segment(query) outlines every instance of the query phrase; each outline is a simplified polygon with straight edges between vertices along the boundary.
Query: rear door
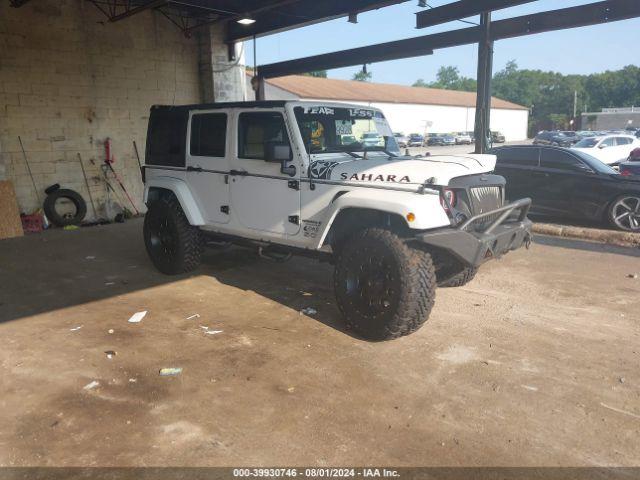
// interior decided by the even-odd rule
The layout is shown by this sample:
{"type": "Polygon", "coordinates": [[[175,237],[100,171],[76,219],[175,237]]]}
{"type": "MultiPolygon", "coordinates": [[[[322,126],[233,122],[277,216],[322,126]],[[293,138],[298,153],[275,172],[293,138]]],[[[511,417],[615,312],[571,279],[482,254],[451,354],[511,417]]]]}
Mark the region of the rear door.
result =
{"type": "Polygon", "coordinates": [[[225,223],[229,222],[228,208],[230,195],[227,172],[229,168],[227,137],[227,132],[229,120],[229,112],[224,110],[215,110],[206,112],[195,111],[191,112],[188,133],[189,143],[186,156],[187,176],[188,183],[195,196],[201,212],[203,212],[207,223],[225,223]]]}
{"type": "Polygon", "coordinates": [[[507,182],[506,185],[505,196],[508,201],[513,201],[527,197],[531,198],[535,200],[539,181],[539,177],[534,176],[535,169],[537,169],[539,162],[539,156],[540,148],[531,146],[533,147],[513,147],[499,148],[494,151],[497,157],[495,173],[504,176],[507,182]]]}
{"type": "Polygon", "coordinates": [[[550,148],[541,150],[540,171],[545,173],[545,181],[540,187],[540,207],[548,214],[552,215],[576,217],[592,217],[599,208],[601,201],[601,181],[598,175],[586,164],[568,150],[550,148]]]}
{"type": "Polygon", "coordinates": [[[235,130],[237,134],[237,142],[234,146],[230,175],[231,199],[231,207],[235,216],[243,227],[266,233],[273,237],[282,237],[296,234],[300,228],[300,191],[299,187],[300,167],[293,177],[281,173],[281,163],[268,161],[268,149],[275,145],[291,148],[291,132],[289,132],[284,110],[261,110],[239,111],[235,123],[235,130]]]}

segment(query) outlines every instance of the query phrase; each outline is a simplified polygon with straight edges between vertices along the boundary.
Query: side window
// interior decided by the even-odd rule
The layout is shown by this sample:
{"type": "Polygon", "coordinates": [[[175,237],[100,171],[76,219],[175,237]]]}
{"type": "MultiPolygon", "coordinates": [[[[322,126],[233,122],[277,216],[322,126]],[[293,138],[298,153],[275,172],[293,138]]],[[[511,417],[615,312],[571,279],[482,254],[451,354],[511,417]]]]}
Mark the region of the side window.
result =
{"type": "Polygon", "coordinates": [[[539,148],[503,148],[495,150],[495,154],[497,155],[497,165],[511,165],[524,166],[537,167],[538,165],[539,148]]]}
{"type": "Polygon", "coordinates": [[[585,167],[585,164],[580,160],[568,153],[561,150],[551,149],[543,149],[541,157],[541,167],[561,170],[574,171],[580,170],[581,167],[585,167]]]}
{"type": "Polygon", "coordinates": [[[238,133],[238,156],[241,158],[261,160],[266,160],[267,144],[284,145],[289,145],[289,140],[282,114],[277,112],[246,112],[240,114],[239,118],[238,133]]]}
{"type": "Polygon", "coordinates": [[[191,123],[190,154],[194,156],[221,157],[225,156],[226,135],[227,121],[227,115],[223,113],[210,113],[206,114],[196,114],[192,116],[191,123]]]}
{"type": "Polygon", "coordinates": [[[616,145],[620,146],[630,144],[632,140],[630,138],[624,137],[615,137],[616,143],[616,145]]]}
{"type": "Polygon", "coordinates": [[[151,109],[147,135],[147,143],[145,163],[151,165],[155,165],[179,167],[184,167],[185,163],[186,137],[187,133],[188,111],[184,109],[172,107],[155,107],[151,109]]]}
{"type": "Polygon", "coordinates": [[[608,147],[611,147],[615,145],[614,137],[610,137],[602,141],[600,145],[608,147]]]}

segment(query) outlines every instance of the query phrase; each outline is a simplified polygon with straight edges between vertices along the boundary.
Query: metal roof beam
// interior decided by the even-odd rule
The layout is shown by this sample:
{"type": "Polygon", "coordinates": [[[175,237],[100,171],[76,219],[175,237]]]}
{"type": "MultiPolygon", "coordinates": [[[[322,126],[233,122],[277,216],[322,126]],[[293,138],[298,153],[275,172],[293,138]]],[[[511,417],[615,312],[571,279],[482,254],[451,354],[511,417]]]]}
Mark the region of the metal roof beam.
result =
{"type": "MultiPolygon", "coordinates": [[[[258,68],[259,75],[268,78],[307,72],[312,70],[329,69],[372,62],[414,57],[428,54],[433,50],[469,44],[478,43],[481,35],[480,27],[470,27],[461,29],[402,40],[335,52],[265,65],[258,68]],[[376,55],[378,60],[372,60],[366,54],[376,55]]],[[[630,0],[607,0],[586,5],[555,10],[491,22],[491,37],[492,41],[578,27],[600,24],[640,17],[640,1],[630,0]]]]}
{"type": "Polygon", "coordinates": [[[422,11],[416,14],[416,27],[418,29],[432,26],[477,15],[486,12],[503,9],[535,1],[536,0],[460,0],[445,5],[422,11]]]}
{"type": "Polygon", "coordinates": [[[433,50],[428,45],[420,46],[416,45],[408,51],[404,43],[396,42],[357,48],[333,53],[319,55],[293,60],[258,67],[258,76],[268,78],[299,73],[303,73],[316,70],[322,70],[352,66],[406,58],[418,56],[424,56],[433,54],[433,50]]]}
{"type": "Polygon", "coordinates": [[[250,39],[254,36],[258,37],[271,34],[290,29],[297,28],[346,16],[350,13],[372,10],[406,2],[408,0],[330,0],[314,1],[302,0],[287,6],[284,10],[273,10],[262,13],[256,18],[256,23],[249,25],[241,25],[231,21],[228,25],[227,42],[231,43],[250,39]]]}
{"type": "Polygon", "coordinates": [[[149,9],[153,9],[167,4],[167,0],[153,0],[148,3],[130,9],[122,13],[109,18],[109,22],[116,22],[120,20],[124,19],[149,9]]]}

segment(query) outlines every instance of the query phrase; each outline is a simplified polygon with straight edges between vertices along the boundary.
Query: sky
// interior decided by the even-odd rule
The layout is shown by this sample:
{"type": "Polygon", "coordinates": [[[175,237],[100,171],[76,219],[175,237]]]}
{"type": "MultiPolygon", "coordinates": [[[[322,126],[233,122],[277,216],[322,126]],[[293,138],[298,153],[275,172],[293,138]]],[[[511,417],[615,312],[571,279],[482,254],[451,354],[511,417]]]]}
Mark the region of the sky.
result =
{"type": "MultiPolygon", "coordinates": [[[[503,68],[509,60],[515,60],[520,68],[554,71],[566,74],[586,74],[619,69],[627,65],[640,63],[640,18],[498,41],[494,47],[494,72],[503,68]]],[[[422,29],[415,29],[415,13],[424,10],[417,6],[417,0],[358,15],[358,24],[348,23],[346,17],[256,39],[258,65],[418,36],[470,26],[458,21],[422,29]]],[[[434,51],[434,55],[372,64],[367,67],[373,74],[373,82],[410,85],[420,78],[428,82],[433,81],[440,66],[457,66],[463,76],[476,78],[477,44],[434,51]]],[[[493,12],[494,20],[561,8],[594,3],[590,0],[538,0],[529,4],[493,12]]],[[[362,66],[329,70],[329,78],[350,79],[362,66]]],[[[253,42],[245,42],[246,65],[253,65],[253,42]]],[[[431,0],[426,3],[434,7],[449,3],[454,0],[431,0]]],[[[468,20],[478,21],[477,17],[468,20]]]]}

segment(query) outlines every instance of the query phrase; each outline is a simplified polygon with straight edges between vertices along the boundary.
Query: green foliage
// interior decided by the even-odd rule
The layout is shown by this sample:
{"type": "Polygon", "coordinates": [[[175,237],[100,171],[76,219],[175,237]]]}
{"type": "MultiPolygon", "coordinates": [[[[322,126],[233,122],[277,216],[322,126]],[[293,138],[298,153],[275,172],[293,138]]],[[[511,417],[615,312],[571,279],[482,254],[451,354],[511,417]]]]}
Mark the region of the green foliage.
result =
{"type": "MultiPolygon", "coordinates": [[[[494,74],[492,85],[492,95],[499,98],[530,108],[530,133],[545,129],[559,128],[566,129],[574,114],[574,96],[577,91],[576,122],[579,122],[583,111],[597,111],[605,107],[620,107],[640,105],[640,67],[632,65],[627,66],[620,70],[586,75],[565,75],[555,72],[536,70],[519,69],[517,63],[512,60],[501,70],[494,74]]],[[[461,90],[476,91],[476,80],[460,76],[457,67],[449,66],[440,68],[435,82],[427,83],[420,79],[413,84],[415,86],[461,90]]]]}
{"type": "Polygon", "coordinates": [[[327,71],[325,70],[318,70],[316,71],[312,71],[304,73],[300,75],[322,78],[327,78],[327,71]]]}
{"type": "Polygon", "coordinates": [[[368,71],[366,72],[362,70],[360,70],[353,75],[352,80],[367,82],[372,80],[372,72],[368,71]]]}
{"type": "Polygon", "coordinates": [[[415,87],[425,87],[446,89],[453,90],[472,91],[476,91],[476,80],[467,77],[461,76],[457,67],[451,66],[442,66],[438,71],[436,77],[436,81],[431,83],[426,83],[423,79],[419,79],[412,85],[415,87]]]}

